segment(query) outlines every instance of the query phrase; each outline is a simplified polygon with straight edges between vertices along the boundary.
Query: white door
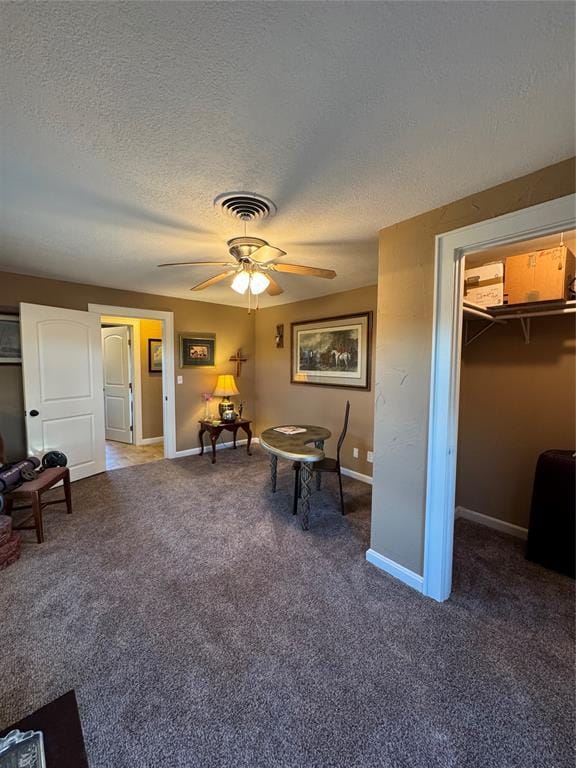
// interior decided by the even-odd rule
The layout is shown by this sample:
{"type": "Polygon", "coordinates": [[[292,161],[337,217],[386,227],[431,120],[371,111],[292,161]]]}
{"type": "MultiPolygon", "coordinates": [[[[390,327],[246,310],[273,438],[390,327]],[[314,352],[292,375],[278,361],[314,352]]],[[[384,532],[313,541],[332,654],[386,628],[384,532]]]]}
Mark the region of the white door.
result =
{"type": "Polygon", "coordinates": [[[132,443],[132,422],[130,368],[130,349],[129,330],[127,326],[101,328],[102,339],[104,382],[105,438],[109,440],[132,443]]]}
{"type": "Polygon", "coordinates": [[[71,478],[75,480],[105,471],[104,415],[100,317],[91,313],[23,303],[20,308],[23,377],[28,451],[40,457],[49,450],[59,450],[67,455],[71,478]]]}

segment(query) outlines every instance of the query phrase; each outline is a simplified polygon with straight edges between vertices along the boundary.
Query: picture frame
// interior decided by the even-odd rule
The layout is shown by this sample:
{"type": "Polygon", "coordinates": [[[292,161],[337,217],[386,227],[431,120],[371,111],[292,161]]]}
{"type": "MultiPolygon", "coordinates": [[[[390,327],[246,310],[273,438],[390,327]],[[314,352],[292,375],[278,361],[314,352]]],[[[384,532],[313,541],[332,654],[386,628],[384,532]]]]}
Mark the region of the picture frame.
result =
{"type": "Polygon", "coordinates": [[[366,312],[291,323],[291,383],[369,391],[371,387],[372,321],[373,312],[366,312]]]}
{"type": "Polygon", "coordinates": [[[204,334],[179,333],[180,359],[180,368],[191,367],[215,367],[215,343],[216,339],[215,334],[203,333],[204,334]]]}
{"type": "Polygon", "coordinates": [[[20,326],[19,316],[10,314],[0,314],[0,364],[11,365],[21,364],[22,360],[21,351],[20,326]]]}
{"type": "Polygon", "coordinates": [[[161,373],[163,369],[163,362],[162,339],[158,339],[148,338],[148,369],[149,373],[161,373]]]}

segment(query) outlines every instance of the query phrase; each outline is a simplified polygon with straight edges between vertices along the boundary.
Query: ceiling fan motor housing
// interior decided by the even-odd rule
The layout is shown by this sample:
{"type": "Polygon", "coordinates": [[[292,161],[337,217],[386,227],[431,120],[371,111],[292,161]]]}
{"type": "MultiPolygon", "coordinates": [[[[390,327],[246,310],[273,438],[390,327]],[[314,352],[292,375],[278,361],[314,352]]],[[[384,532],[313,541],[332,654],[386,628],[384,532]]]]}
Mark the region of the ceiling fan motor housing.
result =
{"type": "Polygon", "coordinates": [[[239,261],[249,261],[252,254],[261,247],[268,244],[265,240],[255,237],[246,236],[242,237],[236,237],[228,241],[229,252],[233,257],[239,261]]]}

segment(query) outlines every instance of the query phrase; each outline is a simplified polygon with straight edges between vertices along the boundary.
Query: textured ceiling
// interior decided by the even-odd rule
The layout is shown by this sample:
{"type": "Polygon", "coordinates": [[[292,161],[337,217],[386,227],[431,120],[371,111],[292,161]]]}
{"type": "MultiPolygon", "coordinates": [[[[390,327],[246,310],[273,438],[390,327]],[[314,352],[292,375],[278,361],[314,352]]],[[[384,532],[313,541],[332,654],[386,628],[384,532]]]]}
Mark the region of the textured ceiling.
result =
{"type": "Polygon", "coordinates": [[[226,257],[225,241],[243,229],[211,208],[216,194],[235,189],[260,192],[278,203],[278,216],[248,230],[289,252],[286,261],[337,269],[334,281],[280,275],[286,293],[275,299],[264,296],[263,305],[308,298],[377,282],[377,231],[381,227],[570,156],[574,151],[574,7],[573,3],[299,2],[143,2],[2,3],[0,7],[2,103],[0,265],[8,270],[202,300],[241,304],[245,301],[224,284],[193,295],[186,288],[215,273],[206,267],[157,270],[155,264],[165,261],[226,257]]]}

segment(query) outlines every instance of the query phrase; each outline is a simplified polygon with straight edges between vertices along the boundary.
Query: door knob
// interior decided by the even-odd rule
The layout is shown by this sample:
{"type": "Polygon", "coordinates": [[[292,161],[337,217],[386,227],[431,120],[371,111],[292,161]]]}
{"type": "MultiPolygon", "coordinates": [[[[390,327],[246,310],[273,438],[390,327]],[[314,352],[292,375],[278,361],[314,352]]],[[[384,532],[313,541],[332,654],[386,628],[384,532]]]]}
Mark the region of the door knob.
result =
{"type": "Polygon", "coordinates": [[[39,411],[34,409],[30,411],[29,414],[31,417],[35,417],[39,415],[39,411]]]}

